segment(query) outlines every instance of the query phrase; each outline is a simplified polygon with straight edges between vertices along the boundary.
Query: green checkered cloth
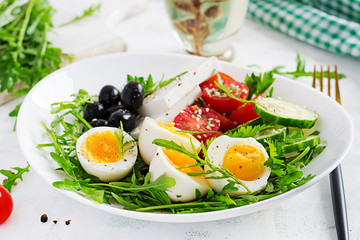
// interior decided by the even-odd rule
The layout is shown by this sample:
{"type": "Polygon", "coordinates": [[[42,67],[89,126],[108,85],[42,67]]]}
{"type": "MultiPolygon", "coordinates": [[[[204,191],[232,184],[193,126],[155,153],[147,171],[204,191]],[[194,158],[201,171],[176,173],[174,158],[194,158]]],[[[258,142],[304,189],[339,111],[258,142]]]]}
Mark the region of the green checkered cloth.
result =
{"type": "Polygon", "coordinates": [[[292,37],[310,44],[333,52],[360,58],[360,0],[267,0],[250,0],[248,12],[248,17],[253,20],[260,22],[269,26],[292,37]]]}

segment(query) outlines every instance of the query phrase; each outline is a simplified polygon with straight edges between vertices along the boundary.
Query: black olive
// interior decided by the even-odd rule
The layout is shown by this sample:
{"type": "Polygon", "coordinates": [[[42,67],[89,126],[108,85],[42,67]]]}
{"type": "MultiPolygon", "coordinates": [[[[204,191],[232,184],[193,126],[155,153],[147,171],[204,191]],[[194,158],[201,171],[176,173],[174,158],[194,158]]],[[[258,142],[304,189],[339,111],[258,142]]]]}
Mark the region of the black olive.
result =
{"type": "Polygon", "coordinates": [[[132,113],[123,111],[124,110],[119,110],[113,113],[112,113],[108,121],[109,126],[118,128],[120,126],[120,122],[122,122],[124,131],[129,132],[135,128],[135,117],[132,113]]]}
{"type": "Polygon", "coordinates": [[[96,119],[94,120],[93,120],[90,122],[89,123],[92,127],[107,126],[108,122],[106,120],[102,119],[96,119]]]}
{"type": "Polygon", "coordinates": [[[83,116],[85,120],[89,122],[94,119],[101,119],[105,117],[105,110],[104,105],[98,102],[93,102],[95,103],[89,103],[85,105],[84,110],[83,116]]]}
{"type": "Polygon", "coordinates": [[[118,105],[118,104],[120,101],[120,93],[118,90],[118,89],[111,85],[106,85],[100,90],[99,97],[99,102],[103,104],[105,108],[109,108],[109,107],[118,105]]]}
{"type": "Polygon", "coordinates": [[[121,93],[121,103],[127,108],[133,111],[137,110],[142,104],[142,103],[144,99],[144,88],[142,84],[138,82],[134,81],[129,81],[124,87],[121,93]]]}
{"type": "Polygon", "coordinates": [[[111,115],[113,113],[116,111],[120,110],[120,109],[124,111],[125,112],[127,112],[128,111],[125,106],[119,105],[115,106],[114,106],[107,108],[109,109],[106,109],[105,119],[108,119],[111,115]]]}

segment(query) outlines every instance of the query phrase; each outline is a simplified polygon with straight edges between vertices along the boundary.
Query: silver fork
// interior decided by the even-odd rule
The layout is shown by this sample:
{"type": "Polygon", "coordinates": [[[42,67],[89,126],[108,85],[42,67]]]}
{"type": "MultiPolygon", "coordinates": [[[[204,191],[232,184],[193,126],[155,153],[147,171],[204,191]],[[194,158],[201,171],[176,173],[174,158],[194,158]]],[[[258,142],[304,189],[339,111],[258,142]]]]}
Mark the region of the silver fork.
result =
{"type": "MultiPolygon", "coordinates": [[[[348,240],[349,238],[348,222],[346,205],[345,196],[342,173],[340,164],[330,174],[330,185],[332,198],[332,202],[335,222],[338,240],[348,240]]],[[[339,79],[337,69],[337,65],[335,65],[335,99],[341,106],[341,100],[339,84],[339,79]]],[[[331,96],[331,82],[330,67],[328,64],[327,69],[327,86],[328,84],[327,93],[330,98],[331,96]]],[[[320,91],[323,92],[324,90],[323,78],[324,78],[323,66],[321,64],[320,76],[319,80],[320,84],[320,91]]],[[[316,89],[316,81],[317,77],[316,70],[316,66],[314,66],[313,78],[312,87],[316,89]]]]}

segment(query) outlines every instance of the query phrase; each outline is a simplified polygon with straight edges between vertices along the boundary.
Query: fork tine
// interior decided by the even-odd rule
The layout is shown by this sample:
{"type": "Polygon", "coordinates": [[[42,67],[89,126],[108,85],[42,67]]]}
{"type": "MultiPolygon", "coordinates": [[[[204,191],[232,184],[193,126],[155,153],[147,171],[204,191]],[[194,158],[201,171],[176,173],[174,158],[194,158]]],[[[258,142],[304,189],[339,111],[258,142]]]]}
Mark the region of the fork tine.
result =
{"type": "Polygon", "coordinates": [[[330,67],[331,66],[327,65],[327,72],[328,86],[328,96],[331,97],[331,80],[330,67]]]}
{"type": "Polygon", "coordinates": [[[312,87],[315,88],[316,88],[316,67],[314,64],[313,78],[312,87]]]}
{"type": "Polygon", "coordinates": [[[323,66],[321,65],[320,80],[320,91],[323,92],[323,66]]]}
{"type": "Polygon", "coordinates": [[[341,99],[339,85],[339,78],[337,69],[337,65],[335,65],[335,97],[337,102],[341,105],[342,103],[341,104],[341,99]]]}

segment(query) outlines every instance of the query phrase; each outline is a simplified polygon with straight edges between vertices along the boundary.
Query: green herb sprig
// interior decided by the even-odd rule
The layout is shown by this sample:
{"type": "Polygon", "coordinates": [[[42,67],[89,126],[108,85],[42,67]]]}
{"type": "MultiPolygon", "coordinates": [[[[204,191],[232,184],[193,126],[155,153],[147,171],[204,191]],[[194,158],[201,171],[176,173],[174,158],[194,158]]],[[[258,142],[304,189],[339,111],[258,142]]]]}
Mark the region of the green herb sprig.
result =
{"type": "Polygon", "coordinates": [[[146,97],[150,95],[158,89],[159,89],[169,84],[175,80],[179,78],[187,72],[184,72],[179,74],[174,77],[167,80],[164,80],[164,75],[163,77],[160,81],[156,82],[155,83],[151,74],[145,79],[144,77],[139,77],[135,76],[127,75],[127,81],[136,81],[142,84],[144,88],[144,96],[146,97]]]}
{"type": "Polygon", "coordinates": [[[0,172],[3,175],[7,177],[7,179],[5,179],[2,185],[10,192],[11,192],[13,186],[14,186],[17,179],[23,181],[23,175],[25,172],[29,172],[29,168],[30,166],[28,163],[27,166],[24,168],[16,167],[10,168],[16,171],[16,173],[13,173],[12,171],[4,169],[1,169],[0,172]]]}
{"type": "Polygon", "coordinates": [[[117,132],[115,131],[114,133],[117,140],[119,150],[121,157],[122,160],[125,153],[126,152],[134,148],[134,145],[128,146],[126,146],[132,143],[132,141],[128,141],[124,142],[124,131],[122,122],[120,121],[119,131],[117,132]]]}
{"type": "MultiPolygon", "coordinates": [[[[59,48],[52,47],[51,43],[48,39],[48,32],[53,28],[52,17],[55,11],[49,4],[47,0],[30,0],[26,1],[16,0],[5,0],[0,5],[0,14],[1,18],[0,23],[0,92],[8,91],[12,92],[16,86],[22,84],[23,87],[10,95],[13,97],[18,97],[26,95],[35,84],[50,73],[60,68],[60,65],[64,59],[71,61],[73,56],[64,54],[59,48]]],[[[10,113],[10,116],[17,116],[19,105],[15,110],[10,113]]]]}
{"type": "MultiPolygon", "coordinates": [[[[305,59],[302,59],[299,54],[300,53],[297,53],[296,60],[296,69],[292,71],[284,71],[282,70],[286,67],[284,66],[276,66],[269,70],[275,74],[282,75],[295,79],[296,79],[300,77],[312,77],[313,75],[313,71],[308,71],[305,69],[306,63],[305,59]]],[[[343,79],[346,78],[346,74],[338,73],[339,79],[343,79]]],[[[333,80],[335,77],[335,71],[330,71],[330,76],[333,80]]],[[[321,73],[320,71],[316,71],[316,76],[318,80],[320,77],[321,73]]],[[[323,72],[324,76],[328,76],[328,71],[326,70],[324,71],[323,72]]],[[[248,67],[254,67],[257,65],[251,65],[248,67]]]]}
{"type": "Polygon", "coordinates": [[[73,19],[60,25],[60,27],[66,26],[77,22],[82,21],[82,20],[92,16],[97,12],[100,11],[101,5],[101,3],[100,3],[97,5],[90,6],[87,10],[86,8],[82,14],[82,15],[74,17],[73,19]]]}

